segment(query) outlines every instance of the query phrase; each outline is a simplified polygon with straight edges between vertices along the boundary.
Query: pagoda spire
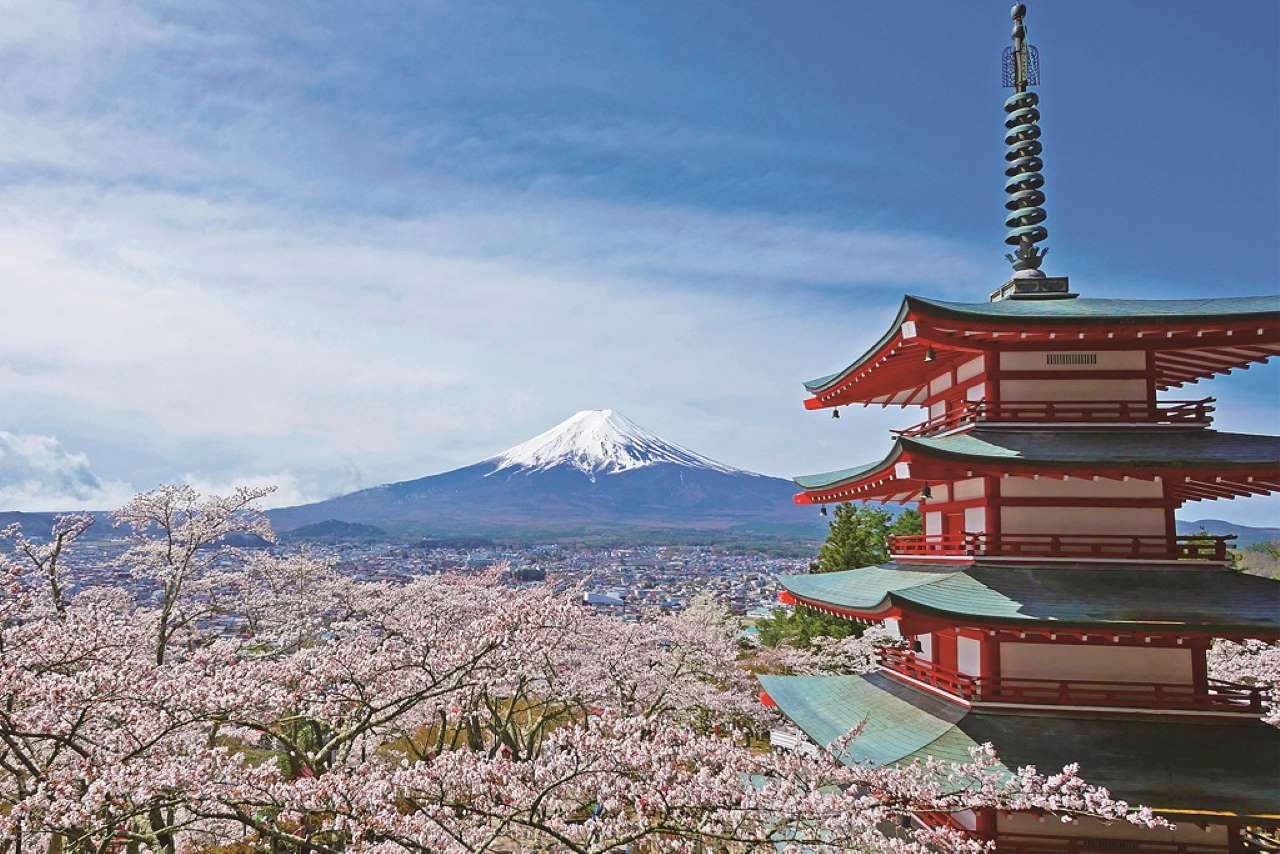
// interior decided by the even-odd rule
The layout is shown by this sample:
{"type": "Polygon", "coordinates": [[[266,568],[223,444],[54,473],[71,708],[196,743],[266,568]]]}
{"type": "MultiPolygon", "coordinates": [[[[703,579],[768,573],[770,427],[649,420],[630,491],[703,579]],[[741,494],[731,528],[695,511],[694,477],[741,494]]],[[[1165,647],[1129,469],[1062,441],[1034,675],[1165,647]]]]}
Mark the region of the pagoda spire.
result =
{"type": "Polygon", "coordinates": [[[1025,5],[1019,2],[1012,7],[1012,47],[1005,49],[1003,65],[1003,84],[1016,90],[1005,102],[1006,183],[1005,190],[1009,196],[1005,205],[1007,210],[1005,243],[1017,249],[1006,256],[1015,271],[1014,278],[1041,278],[1045,275],[1039,269],[1047,250],[1036,246],[1048,237],[1048,232],[1043,223],[1047,215],[1041,206],[1045,200],[1042,167],[1038,103],[1040,97],[1028,87],[1039,84],[1039,61],[1037,49],[1026,42],[1025,5]]]}

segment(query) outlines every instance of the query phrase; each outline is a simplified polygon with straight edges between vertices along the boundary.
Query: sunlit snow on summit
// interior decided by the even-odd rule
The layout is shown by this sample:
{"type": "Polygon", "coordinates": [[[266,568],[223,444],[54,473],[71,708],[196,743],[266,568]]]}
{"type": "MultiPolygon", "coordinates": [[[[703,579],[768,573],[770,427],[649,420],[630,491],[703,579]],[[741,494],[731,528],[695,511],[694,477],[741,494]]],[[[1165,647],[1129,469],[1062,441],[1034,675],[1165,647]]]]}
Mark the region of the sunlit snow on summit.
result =
{"type": "Polygon", "coordinates": [[[491,474],[514,467],[535,471],[545,470],[566,464],[592,477],[597,474],[613,474],[661,463],[669,463],[727,473],[752,474],[720,463],[664,440],[612,409],[580,411],[549,430],[509,449],[493,459],[496,465],[491,474]]]}

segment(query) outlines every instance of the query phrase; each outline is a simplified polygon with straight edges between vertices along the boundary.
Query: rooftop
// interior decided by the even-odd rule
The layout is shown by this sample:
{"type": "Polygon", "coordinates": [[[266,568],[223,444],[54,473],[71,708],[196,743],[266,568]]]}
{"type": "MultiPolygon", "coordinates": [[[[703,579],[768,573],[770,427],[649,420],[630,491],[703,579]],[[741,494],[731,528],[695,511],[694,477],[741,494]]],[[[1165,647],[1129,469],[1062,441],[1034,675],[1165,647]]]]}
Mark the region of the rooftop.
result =
{"type": "Polygon", "coordinates": [[[1076,323],[1082,321],[1129,322],[1214,318],[1250,318],[1262,316],[1280,317],[1280,295],[1170,300],[1150,300],[1095,298],[1080,298],[1069,300],[1006,300],[994,302],[954,302],[911,296],[904,298],[907,304],[926,311],[953,316],[1003,320],[1076,323]]]}
{"type": "Polygon", "coordinates": [[[976,356],[975,346],[1016,341],[1019,346],[1058,349],[1081,349],[1127,341],[1132,348],[1156,350],[1157,385],[1164,389],[1280,354],[1280,294],[1267,296],[1177,300],[1078,299],[1060,300],[1012,300],[966,303],[907,296],[885,333],[863,354],[842,370],[805,382],[805,388],[816,396],[805,405],[814,408],[860,402],[917,403],[921,391],[918,370],[931,365],[940,371],[976,356]],[[1168,359],[1159,353],[1176,351],[1190,354],[1168,359]],[[924,356],[929,347],[938,348],[930,360],[924,356]],[[1068,327],[1073,333],[1070,339],[1063,334],[1068,327]]]}
{"type": "Polygon", "coordinates": [[[1103,716],[1083,717],[996,714],[973,711],[936,699],[881,673],[860,676],[826,677],[760,676],[762,686],[781,711],[815,741],[825,746],[860,724],[864,729],[843,758],[846,763],[898,764],[929,757],[960,762],[968,760],[970,749],[991,742],[1008,772],[1031,764],[1049,774],[1078,761],[1083,778],[1131,802],[1170,812],[1212,812],[1278,818],[1280,801],[1280,730],[1255,721],[1149,720],[1103,716]]]}
{"type": "Polygon", "coordinates": [[[1222,568],[1162,568],[1127,565],[987,564],[980,561],[962,568],[890,563],[840,572],[778,576],[781,587],[798,598],[873,615],[895,607],[955,619],[1019,625],[1054,623],[1064,626],[1157,631],[1217,632],[1242,636],[1273,636],[1280,632],[1280,581],[1238,573],[1222,568]]]}
{"type": "MultiPolygon", "coordinates": [[[[990,473],[1074,473],[1090,477],[1101,469],[1188,474],[1198,469],[1211,480],[1223,471],[1239,469],[1246,484],[1258,481],[1257,487],[1241,486],[1244,493],[1265,493],[1272,490],[1261,481],[1280,476],[1280,437],[1209,430],[1169,430],[1146,428],[1123,430],[1039,430],[979,427],[967,432],[940,436],[897,437],[888,455],[880,461],[856,467],[794,478],[794,482],[807,492],[861,485],[875,476],[886,485],[882,491],[895,500],[911,500],[922,484],[909,483],[927,475],[923,471],[906,474],[896,471],[893,464],[903,458],[930,463],[935,470],[927,474],[940,480],[947,461],[964,462],[967,468],[985,466],[994,469],[990,473]]],[[[878,492],[865,495],[830,496],[823,499],[882,497],[878,492]]]]}

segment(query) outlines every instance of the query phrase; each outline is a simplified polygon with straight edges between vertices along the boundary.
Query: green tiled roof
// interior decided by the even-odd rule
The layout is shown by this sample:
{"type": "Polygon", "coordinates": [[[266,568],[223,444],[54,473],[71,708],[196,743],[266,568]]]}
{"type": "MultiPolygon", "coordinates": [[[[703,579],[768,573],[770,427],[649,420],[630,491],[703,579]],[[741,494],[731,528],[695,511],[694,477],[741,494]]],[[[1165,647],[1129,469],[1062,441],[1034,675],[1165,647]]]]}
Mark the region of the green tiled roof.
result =
{"type": "Polygon", "coordinates": [[[1144,466],[1190,464],[1239,465],[1280,464],[1280,436],[1228,433],[1211,430],[1176,431],[1162,430],[1049,432],[993,429],[939,437],[918,437],[901,439],[905,450],[927,450],[939,455],[970,459],[1009,460],[1036,462],[1132,464],[1144,466]]]}
{"type": "Polygon", "coordinates": [[[968,303],[944,301],[912,296],[905,298],[887,332],[859,358],[843,370],[806,382],[804,387],[813,394],[821,391],[863,365],[891,339],[911,311],[991,322],[1090,323],[1120,324],[1166,320],[1174,321],[1200,318],[1225,320],[1280,316],[1280,295],[1210,299],[1158,300],[1096,299],[1018,300],[968,303]]]}
{"type": "Polygon", "coordinates": [[[888,342],[898,331],[910,309],[910,302],[912,298],[908,297],[903,302],[897,314],[885,333],[866,352],[850,365],[839,371],[804,383],[806,389],[812,393],[816,393],[828,387],[849,373],[859,368],[864,364],[888,342]]]}
{"type": "Polygon", "coordinates": [[[853,480],[890,464],[897,457],[898,449],[896,445],[889,457],[877,462],[831,472],[805,476],[795,476],[792,481],[804,489],[821,489],[828,486],[853,480]]]}
{"type": "Polygon", "coordinates": [[[1071,717],[982,713],[949,704],[879,673],[862,676],[830,677],[760,677],[761,684],[783,713],[818,743],[825,745],[862,723],[863,729],[843,760],[881,765],[907,762],[927,756],[956,761],[967,760],[969,747],[992,742],[1006,770],[1032,765],[1049,774],[1078,761],[1082,777],[1133,803],[1166,810],[1214,811],[1250,815],[1280,814],[1280,731],[1256,721],[1226,721],[1201,718],[1152,720],[1114,717],[1071,717]]]}
{"type": "Polygon", "coordinates": [[[1181,320],[1189,318],[1238,319],[1260,316],[1280,316],[1280,295],[1202,299],[1156,300],[1088,298],[1044,300],[1005,300],[994,302],[961,303],[909,296],[904,300],[910,307],[932,314],[940,313],[991,320],[1010,319],[1052,322],[1075,322],[1084,321],[1129,322],[1160,320],[1181,320]]]}
{"type": "Polygon", "coordinates": [[[1222,568],[1156,568],[1115,565],[1022,565],[986,564],[979,562],[964,568],[943,568],[891,563],[841,572],[779,576],[782,587],[800,598],[872,613],[896,606],[952,617],[1018,624],[1054,622],[1072,626],[1162,630],[1177,629],[1231,633],[1280,629],[1280,581],[1233,572],[1222,568]]]}
{"type": "Polygon", "coordinates": [[[881,462],[831,472],[795,477],[794,482],[805,490],[829,489],[890,465],[904,450],[931,456],[982,462],[1080,465],[1094,463],[1110,466],[1151,467],[1173,467],[1184,465],[1241,466],[1280,465],[1280,436],[1228,433],[1211,430],[1173,430],[1157,429],[1124,431],[1016,430],[995,428],[937,437],[902,437],[896,440],[889,454],[881,462]]]}
{"type": "MultiPolygon", "coordinates": [[[[852,744],[844,760],[849,763],[866,762],[876,765],[886,765],[909,760],[949,731],[964,715],[964,708],[908,688],[885,676],[873,674],[866,676],[809,676],[801,677],[759,676],[762,687],[787,715],[817,743],[826,746],[865,720],[863,732],[852,744]]],[[[967,746],[958,758],[968,759],[967,746]]]]}

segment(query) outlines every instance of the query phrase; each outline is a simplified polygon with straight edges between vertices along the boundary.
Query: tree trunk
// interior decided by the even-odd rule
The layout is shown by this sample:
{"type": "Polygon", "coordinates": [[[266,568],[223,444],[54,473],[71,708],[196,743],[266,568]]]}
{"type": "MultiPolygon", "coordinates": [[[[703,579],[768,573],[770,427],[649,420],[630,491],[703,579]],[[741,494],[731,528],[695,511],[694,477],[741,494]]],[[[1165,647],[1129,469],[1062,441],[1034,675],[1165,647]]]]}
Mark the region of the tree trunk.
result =
{"type": "Polygon", "coordinates": [[[156,839],[161,854],[175,854],[175,840],[169,824],[165,819],[161,808],[157,805],[151,808],[148,814],[151,830],[156,839]]]}

